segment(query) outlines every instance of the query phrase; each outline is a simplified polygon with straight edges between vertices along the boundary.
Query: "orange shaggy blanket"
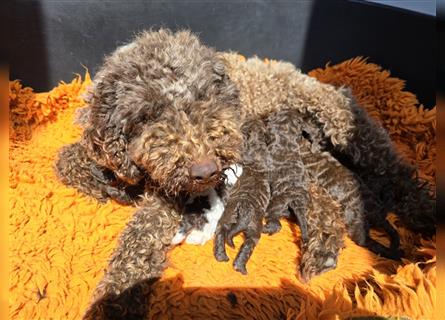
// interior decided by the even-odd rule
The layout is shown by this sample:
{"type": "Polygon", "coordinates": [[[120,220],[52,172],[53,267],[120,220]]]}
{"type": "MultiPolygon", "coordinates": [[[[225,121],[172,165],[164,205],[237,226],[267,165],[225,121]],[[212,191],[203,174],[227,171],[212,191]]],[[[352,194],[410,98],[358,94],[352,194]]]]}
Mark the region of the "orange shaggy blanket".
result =
{"type": "MultiPolygon", "coordinates": [[[[88,74],[83,81],[80,76],[68,84],[62,83],[49,93],[35,93],[29,88],[23,88],[18,80],[10,82],[10,266],[10,319],[79,319],[87,306],[93,290],[102,276],[119,234],[135,209],[110,202],[102,205],[57,181],[52,167],[58,148],[79,138],[80,130],[72,125],[74,111],[83,103],[79,96],[91,81],[88,74]]],[[[406,316],[412,319],[432,319],[436,302],[436,241],[425,241],[398,226],[406,259],[400,264],[378,257],[347,239],[336,269],[315,278],[308,284],[301,283],[295,276],[300,254],[292,226],[284,221],[282,231],[272,236],[263,235],[249,263],[249,273],[246,277],[232,270],[231,263],[218,263],[212,256],[212,241],[203,246],[181,245],[170,252],[169,265],[161,281],[156,284],[151,301],[151,319],[333,319],[364,315],[406,316]]],[[[418,165],[420,175],[433,184],[435,180],[435,147],[436,109],[425,110],[411,93],[403,91],[404,83],[376,65],[359,58],[313,71],[309,74],[323,82],[351,87],[361,105],[389,131],[400,152],[418,165]]],[[[236,252],[229,248],[228,253],[232,260],[236,252]]],[[[381,234],[375,233],[383,241],[387,241],[381,234]]],[[[396,217],[390,219],[397,225],[396,217]]]]}

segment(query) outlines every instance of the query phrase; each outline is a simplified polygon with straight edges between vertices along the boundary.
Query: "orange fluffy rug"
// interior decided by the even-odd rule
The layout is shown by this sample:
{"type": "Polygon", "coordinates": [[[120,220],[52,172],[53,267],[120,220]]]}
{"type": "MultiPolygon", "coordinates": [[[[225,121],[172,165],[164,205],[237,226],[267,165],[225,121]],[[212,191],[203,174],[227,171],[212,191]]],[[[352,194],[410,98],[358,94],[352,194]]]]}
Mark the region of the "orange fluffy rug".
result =
{"type": "MultiPolygon", "coordinates": [[[[18,80],[10,82],[10,214],[9,218],[10,258],[10,319],[79,319],[88,304],[92,292],[103,273],[118,237],[134,210],[111,202],[102,205],[58,182],[53,171],[53,164],[58,148],[79,139],[80,131],[72,123],[74,111],[83,104],[80,95],[91,81],[88,75],[82,80],[80,76],[69,83],[62,83],[49,93],[35,93],[29,88],[23,88],[18,80]]],[[[217,263],[213,257],[211,241],[203,246],[181,245],[170,252],[169,265],[161,281],[156,284],[151,302],[151,319],[340,319],[363,315],[405,316],[411,319],[433,319],[436,302],[436,241],[425,241],[398,226],[407,258],[400,264],[380,258],[347,240],[336,269],[315,278],[308,284],[301,283],[295,275],[300,256],[297,234],[292,226],[284,222],[282,231],[275,235],[262,237],[248,265],[249,274],[244,276],[234,271],[230,263],[217,263]]],[[[404,91],[404,83],[376,65],[359,58],[313,71],[309,74],[323,82],[351,87],[362,106],[389,131],[400,152],[418,166],[420,175],[434,184],[436,109],[425,110],[411,93],[404,91]]],[[[233,259],[236,252],[229,248],[228,254],[233,259]]],[[[390,218],[397,225],[395,217],[390,218]]]]}

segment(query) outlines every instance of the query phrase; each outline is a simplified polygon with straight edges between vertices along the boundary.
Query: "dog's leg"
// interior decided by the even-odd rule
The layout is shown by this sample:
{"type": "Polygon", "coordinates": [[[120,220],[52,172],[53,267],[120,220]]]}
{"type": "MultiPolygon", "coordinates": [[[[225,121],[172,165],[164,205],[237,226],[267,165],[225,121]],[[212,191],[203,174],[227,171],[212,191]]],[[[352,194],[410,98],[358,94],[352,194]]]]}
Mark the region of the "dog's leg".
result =
{"type": "MultiPolygon", "coordinates": [[[[289,217],[290,215],[289,209],[291,209],[298,221],[300,228],[303,241],[307,241],[308,237],[306,216],[307,206],[309,200],[307,192],[303,187],[298,187],[294,186],[293,188],[285,188],[289,191],[276,196],[273,195],[267,208],[265,217],[266,223],[263,228],[263,233],[272,234],[278,232],[281,228],[280,218],[285,217],[289,217]]],[[[293,181],[288,181],[289,184],[293,184],[293,181]]]]}
{"type": "Polygon", "coordinates": [[[386,215],[373,215],[367,225],[367,231],[366,246],[368,249],[376,254],[389,259],[396,260],[400,260],[404,256],[404,252],[400,247],[400,238],[398,232],[394,228],[388,221],[386,215]],[[372,238],[369,233],[370,226],[382,229],[387,233],[390,239],[390,244],[389,248],[383,245],[372,238]]]}
{"type": "Polygon", "coordinates": [[[60,180],[65,184],[76,188],[82,192],[93,197],[102,202],[108,200],[109,196],[106,191],[106,187],[110,186],[109,181],[109,177],[102,173],[98,174],[101,170],[99,165],[93,161],[87,156],[86,151],[78,142],[64,147],[60,150],[55,166],[56,173],[60,180]]]}
{"type": "Polygon", "coordinates": [[[252,254],[254,249],[259,241],[261,234],[261,225],[257,219],[256,222],[255,227],[248,229],[244,231],[245,239],[233,263],[234,269],[239,272],[243,274],[247,274],[246,265],[252,254]]]}
{"type": "Polygon", "coordinates": [[[362,199],[364,203],[365,212],[367,223],[365,224],[367,237],[366,242],[366,247],[375,253],[390,259],[398,260],[404,255],[403,250],[400,249],[400,238],[398,233],[388,221],[387,218],[387,210],[380,201],[360,178],[356,176],[357,179],[360,185],[360,191],[362,199]],[[386,232],[390,240],[390,247],[388,248],[382,245],[370,237],[369,230],[371,227],[379,228],[386,232]]]}
{"type": "Polygon", "coordinates": [[[300,145],[300,152],[306,171],[306,173],[310,180],[314,182],[327,191],[329,195],[341,205],[344,213],[342,218],[347,228],[349,236],[359,245],[364,246],[366,241],[365,219],[364,212],[364,204],[361,195],[359,182],[353,174],[328,152],[323,151],[316,145],[312,145],[309,141],[302,139],[300,145]]]}
{"type": "Polygon", "coordinates": [[[386,215],[382,215],[378,216],[373,216],[368,223],[368,227],[366,243],[366,247],[374,253],[389,259],[400,260],[404,256],[404,252],[400,247],[400,237],[398,233],[386,218],[386,215]],[[369,228],[371,226],[376,228],[381,229],[388,234],[390,240],[390,244],[389,248],[381,244],[370,237],[369,232],[369,228]]]}
{"type": "Polygon", "coordinates": [[[326,175],[330,178],[319,179],[321,185],[327,188],[332,197],[340,203],[344,211],[344,218],[348,233],[351,239],[357,244],[361,246],[365,246],[372,251],[388,258],[392,258],[399,259],[401,255],[399,236],[397,232],[386,220],[386,212],[380,201],[360,178],[359,176],[355,175],[335,160],[325,153],[326,163],[335,169],[336,174],[335,179],[331,179],[332,175],[326,175]],[[391,247],[387,248],[370,238],[369,233],[369,226],[383,228],[387,233],[391,241],[391,247]]]}
{"type": "Polygon", "coordinates": [[[302,201],[292,201],[289,203],[289,207],[292,211],[296,218],[299,224],[300,228],[301,235],[302,241],[303,243],[307,242],[309,238],[308,232],[307,217],[306,218],[307,211],[307,206],[309,199],[306,195],[302,201]]]}
{"type": "Polygon", "coordinates": [[[179,227],[180,221],[180,216],[172,206],[156,196],[145,196],[142,208],[137,211],[127,225],[120,237],[118,245],[109,263],[108,269],[96,289],[93,297],[93,301],[85,314],[84,319],[92,320],[119,319],[145,319],[148,311],[148,299],[152,282],[161,276],[166,264],[166,256],[172,240],[179,227]]]}
{"type": "Polygon", "coordinates": [[[364,210],[363,202],[360,195],[357,191],[353,189],[347,196],[339,201],[342,206],[344,210],[344,218],[349,237],[357,244],[364,247],[366,240],[366,234],[364,210]]]}
{"type": "Polygon", "coordinates": [[[343,237],[345,233],[345,227],[343,223],[342,213],[339,207],[333,200],[325,189],[315,185],[310,185],[309,192],[311,201],[309,202],[307,214],[308,232],[308,240],[303,244],[300,268],[300,274],[303,281],[308,281],[313,277],[336,267],[337,259],[340,249],[344,246],[343,237]]]}
{"type": "Polygon", "coordinates": [[[252,253],[261,235],[264,214],[270,197],[270,189],[265,172],[259,172],[253,171],[248,167],[244,167],[244,171],[237,183],[228,196],[226,207],[221,219],[219,220],[215,235],[214,248],[214,252],[215,258],[219,261],[228,261],[229,259],[225,250],[225,242],[234,247],[233,237],[242,232],[245,237],[244,242],[237,256],[234,261],[234,269],[244,274],[247,273],[246,264],[252,253]]]}
{"type": "Polygon", "coordinates": [[[272,197],[270,202],[266,210],[265,219],[265,223],[262,232],[271,235],[280,231],[282,227],[280,220],[281,218],[290,216],[288,204],[290,198],[285,194],[280,194],[282,195],[272,197]]]}
{"type": "Polygon", "coordinates": [[[335,171],[335,179],[331,179],[333,174],[328,175],[323,179],[319,179],[322,183],[329,191],[332,197],[340,203],[344,209],[345,222],[350,238],[356,243],[361,246],[367,246],[370,250],[377,249],[386,257],[400,257],[399,243],[399,237],[397,231],[390,226],[386,219],[387,211],[381,202],[357,174],[354,174],[341,164],[328,153],[321,153],[325,158],[326,164],[331,166],[335,171]],[[384,249],[375,244],[369,236],[369,226],[380,227],[384,229],[389,235],[391,242],[391,249],[384,249]],[[390,256],[387,252],[393,252],[390,256]]]}
{"type": "Polygon", "coordinates": [[[396,250],[387,247],[383,245],[377,241],[373,239],[368,235],[366,241],[366,247],[372,252],[385,258],[395,260],[399,260],[403,257],[403,253],[400,249],[396,250]]]}

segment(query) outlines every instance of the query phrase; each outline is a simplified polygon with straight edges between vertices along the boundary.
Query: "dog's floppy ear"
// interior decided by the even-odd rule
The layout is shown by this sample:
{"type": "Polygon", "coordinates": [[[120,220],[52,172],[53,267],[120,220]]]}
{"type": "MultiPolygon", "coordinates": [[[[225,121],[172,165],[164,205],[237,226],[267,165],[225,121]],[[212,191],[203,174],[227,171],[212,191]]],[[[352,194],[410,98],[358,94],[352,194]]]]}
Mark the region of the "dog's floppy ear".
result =
{"type": "Polygon", "coordinates": [[[128,152],[129,137],[124,131],[124,123],[116,121],[112,118],[112,114],[116,111],[116,107],[113,103],[114,87],[113,83],[105,83],[108,77],[102,77],[101,81],[96,83],[91,94],[86,99],[88,106],[80,111],[78,118],[79,124],[84,128],[81,143],[86,149],[89,157],[96,161],[100,165],[112,170],[118,178],[130,184],[136,184],[143,178],[143,174],[136,165],[129,157],[128,152]]]}
{"type": "Polygon", "coordinates": [[[100,165],[112,170],[118,178],[129,184],[137,184],[143,177],[143,173],[129,157],[127,149],[128,143],[126,137],[122,135],[121,131],[114,128],[102,128],[88,127],[84,132],[81,141],[82,145],[85,146],[89,157],[96,161],[100,165]]]}

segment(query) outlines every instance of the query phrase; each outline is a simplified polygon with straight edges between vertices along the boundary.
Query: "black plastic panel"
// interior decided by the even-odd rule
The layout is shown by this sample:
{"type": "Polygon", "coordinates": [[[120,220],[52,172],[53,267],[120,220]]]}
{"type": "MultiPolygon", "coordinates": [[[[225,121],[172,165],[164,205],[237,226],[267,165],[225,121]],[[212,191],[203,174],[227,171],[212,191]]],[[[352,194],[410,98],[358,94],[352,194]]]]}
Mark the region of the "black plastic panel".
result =
{"type": "Polygon", "coordinates": [[[203,41],[219,50],[233,50],[248,56],[255,55],[291,61],[305,71],[325,65],[329,61],[335,63],[359,55],[368,56],[370,60],[391,70],[394,75],[407,80],[408,89],[416,93],[422,102],[430,106],[434,105],[434,63],[435,23],[434,18],[361,2],[340,0],[286,1],[155,1],[130,0],[126,1],[105,1],[97,0],[81,1],[21,0],[12,4],[10,26],[10,62],[11,78],[18,78],[38,90],[47,90],[56,85],[59,80],[71,80],[74,73],[84,73],[82,65],[88,67],[93,74],[105,55],[132,37],[134,33],[146,28],[164,26],[174,29],[189,28],[200,34],[203,41]]]}

